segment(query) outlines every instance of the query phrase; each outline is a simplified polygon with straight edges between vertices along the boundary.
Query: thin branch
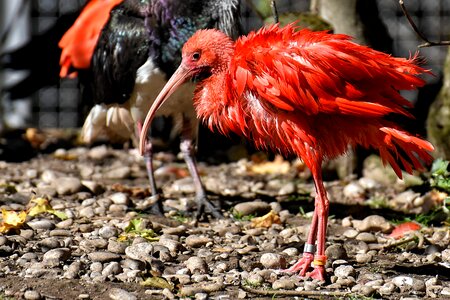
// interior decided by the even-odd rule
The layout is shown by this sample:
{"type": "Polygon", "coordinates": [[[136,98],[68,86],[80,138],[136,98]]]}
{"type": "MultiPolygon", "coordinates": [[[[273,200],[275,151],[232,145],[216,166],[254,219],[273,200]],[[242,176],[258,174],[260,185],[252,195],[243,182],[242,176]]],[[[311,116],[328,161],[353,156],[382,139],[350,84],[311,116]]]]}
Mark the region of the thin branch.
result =
{"type": "Polygon", "coordinates": [[[245,1],[248,7],[249,7],[263,22],[265,18],[261,13],[256,7],[251,0],[247,0],[245,1]]]}
{"type": "Polygon", "coordinates": [[[279,23],[279,17],[276,5],[275,0],[271,0],[271,5],[272,13],[274,18],[274,22],[277,23],[279,23]]]}
{"type": "Polygon", "coordinates": [[[450,41],[444,41],[434,42],[429,40],[418,28],[412,19],[404,4],[403,0],[399,0],[399,3],[403,13],[407,19],[414,31],[425,43],[422,44],[418,46],[419,48],[423,47],[438,46],[448,46],[450,45],[450,41]]]}

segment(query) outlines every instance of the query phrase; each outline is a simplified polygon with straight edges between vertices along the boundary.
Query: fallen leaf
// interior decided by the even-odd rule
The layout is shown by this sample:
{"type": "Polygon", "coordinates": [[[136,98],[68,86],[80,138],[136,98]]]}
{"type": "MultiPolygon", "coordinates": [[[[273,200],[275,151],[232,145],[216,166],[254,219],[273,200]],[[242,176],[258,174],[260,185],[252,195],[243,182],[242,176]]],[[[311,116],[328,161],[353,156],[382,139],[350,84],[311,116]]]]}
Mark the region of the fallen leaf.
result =
{"type": "Polygon", "coordinates": [[[272,210],[264,216],[253,218],[251,222],[251,226],[255,228],[259,228],[260,227],[265,228],[269,228],[274,224],[281,224],[281,221],[279,216],[272,210]]]}
{"type": "Polygon", "coordinates": [[[25,221],[27,214],[25,211],[21,211],[18,213],[14,211],[8,211],[4,209],[2,209],[2,222],[0,225],[0,233],[5,233],[9,232],[10,229],[17,229],[21,227],[25,221]]]}
{"type": "Polygon", "coordinates": [[[161,277],[149,277],[140,283],[140,285],[148,287],[159,288],[159,289],[163,289],[168,288],[171,292],[174,288],[173,284],[169,282],[165,279],[161,277]]]}
{"type": "Polygon", "coordinates": [[[40,197],[36,198],[34,198],[30,200],[30,202],[36,204],[29,209],[28,210],[28,215],[32,217],[42,213],[49,213],[54,215],[62,220],[64,220],[68,218],[66,214],[64,212],[55,210],[52,208],[47,199],[40,197]]]}
{"type": "Polygon", "coordinates": [[[411,222],[407,222],[397,225],[394,229],[389,236],[390,237],[395,239],[399,239],[403,237],[408,233],[415,231],[417,231],[421,229],[421,225],[415,222],[409,221],[411,222]]]}
{"type": "Polygon", "coordinates": [[[129,238],[133,238],[137,236],[139,236],[146,239],[150,241],[155,241],[159,240],[156,233],[151,229],[149,229],[145,228],[145,224],[144,219],[140,218],[136,218],[131,220],[124,230],[124,233],[120,234],[119,238],[117,239],[120,241],[125,241],[129,239],[129,238]]]}
{"type": "Polygon", "coordinates": [[[112,185],[111,189],[114,191],[124,193],[129,195],[133,197],[142,198],[144,198],[150,196],[151,194],[150,190],[148,188],[136,187],[131,187],[123,185],[119,183],[116,183],[112,185]]]}
{"type": "Polygon", "coordinates": [[[291,167],[291,165],[289,161],[284,160],[282,156],[278,155],[277,155],[273,161],[267,161],[255,164],[253,164],[247,167],[247,171],[257,174],[284,174],[288,173],[291,167]]]}

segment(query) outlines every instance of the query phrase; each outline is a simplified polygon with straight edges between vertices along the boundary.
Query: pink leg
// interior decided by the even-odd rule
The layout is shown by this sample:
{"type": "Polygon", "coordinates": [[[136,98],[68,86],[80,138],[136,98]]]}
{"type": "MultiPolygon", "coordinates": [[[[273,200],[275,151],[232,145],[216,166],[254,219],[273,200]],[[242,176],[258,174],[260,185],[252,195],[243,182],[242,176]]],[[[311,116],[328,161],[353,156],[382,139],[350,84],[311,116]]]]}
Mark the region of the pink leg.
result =
{"type": "MultiPolygon", "coordinates": [[[[152,144],[150,140],[147,140],[146,145],[144,151],[144,159],[150,186],[150,190],[153,197],[156,197],[156,202],[152,205],[151,210],[154,213],[158,215],[163,215],[163,209],[162,204],[161,197],[157,189],[155,177],[154,178],[153,157],[152,144]]],[[[139,138],[142,127],[142,122],[139,121],[137,124],[137,135],[139,138]]]]}
{"type": "Polygon", "coordinates": [[[325,188],[322,180],[320,168],[320,163],[315,166],[310,167],[314,179],[316,191],[315,207],[309,233],[305,246],[303,256],[297,263],[285,271],[290,272],[299,272],[299,276],[305,276],[320,280],[325,282],[325,265],[326,261],[325,250],[325,243],[327,224],[329,202],[325,188]],[[307,273],[313,263],[314,271],[307,273]],[[313,255],[315,246],[317,246],[316,256],[313,255]]]}

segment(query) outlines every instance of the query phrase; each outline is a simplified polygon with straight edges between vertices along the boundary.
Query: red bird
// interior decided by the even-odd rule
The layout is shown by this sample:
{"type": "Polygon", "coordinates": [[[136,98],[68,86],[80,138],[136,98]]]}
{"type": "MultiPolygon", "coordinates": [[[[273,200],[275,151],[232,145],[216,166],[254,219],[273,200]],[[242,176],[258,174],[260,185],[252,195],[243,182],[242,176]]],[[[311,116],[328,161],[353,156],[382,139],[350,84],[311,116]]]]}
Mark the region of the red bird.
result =
{"type": "Polygon", "coordinates": [[[223,33],[217,30],[199,30],[185,44],[182,50],[182,62],[154,102],[147,115],[140,138],[140,153],[144,151],[146,133],[156,111],[181,84],[192,78],[198,79],[193,101],[198,117],[212,129],[216,128],[221,133],[235,132],[251,140],[258,148],[275,150],[284,154],[297,154],[312,171],[316,191],[315,208],[303,256],[289,271],[298,271],[304,277],[313,262],[314,270],[307,275],[324,281],[326,260],[325,251],[325,241],[329,202],[322,178],[321,166],[324,159],[332,159],[346,152],[348,145],[378,148],[382,160],[392,166],[398,176],[402,178],[401,167],[411,174],[413,169],[423,169],[423,164],[432,161],[432,156],[427,152],[434,150],[431,144],[404,131],[385,117],[392,113],[411,116],[405,108],[412,105],[397,92],[423,86],[425,82],[416,75],[428,72],[415,64],[417,59],[396,58],[350,41],[350,36],[305,30],[296,31],[295,25],[291,24],[283,28],[275,25],[239,38],[235,43],[223,33]]]}

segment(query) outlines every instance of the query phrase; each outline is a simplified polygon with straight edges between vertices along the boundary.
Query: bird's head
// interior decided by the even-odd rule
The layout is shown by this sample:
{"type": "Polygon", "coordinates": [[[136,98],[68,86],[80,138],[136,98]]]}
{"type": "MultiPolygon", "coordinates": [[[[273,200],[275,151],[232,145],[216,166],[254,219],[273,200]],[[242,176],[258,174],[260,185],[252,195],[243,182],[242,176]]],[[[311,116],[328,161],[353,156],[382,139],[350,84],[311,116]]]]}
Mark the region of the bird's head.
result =
{"type": "Polygon", "coordinates": [[[156,112],[161,106],[176,90],[182,84],[191,79],[196,79],[200,81],[213,75],[226,71],[230,62],[234,49],[234,42],[225,34],[215,29],[198,30],[184,45],[182,51],[182,62],[163,88],[150,108],[141,131],[139,149],[141,156],[144,152],[145,144],[148,129],[156,112]]]}

